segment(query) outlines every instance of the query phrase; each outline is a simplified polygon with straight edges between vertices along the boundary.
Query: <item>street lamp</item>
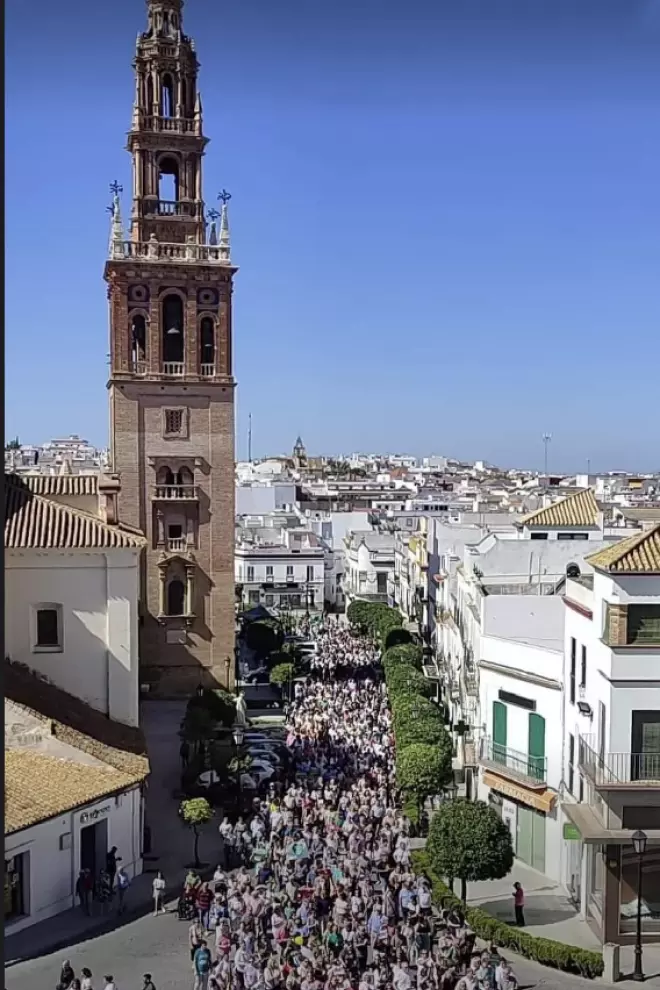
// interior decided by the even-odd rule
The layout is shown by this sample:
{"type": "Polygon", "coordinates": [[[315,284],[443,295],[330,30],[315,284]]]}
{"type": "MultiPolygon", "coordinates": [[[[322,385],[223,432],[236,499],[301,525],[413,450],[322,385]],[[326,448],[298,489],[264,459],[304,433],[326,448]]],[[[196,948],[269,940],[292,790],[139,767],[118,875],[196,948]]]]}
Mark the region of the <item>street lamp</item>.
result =
{"type": "Polygon", "coordinates": [[[244,727],[238,723],[233,726],[232,734],[236,749],[237,772],[239,807],[239,814],[242,814],[242,772],[240,752],[244,737],[244,727]]]}
{"type": "Polygon", "coordinates": [[[642,896],[643,860],[647,842],[647,836],[642,830],[637,830],[632,836],[632,843],[635,852],[638,857],[637,908],[636,931],[635,956],[633,980],[641,982],[645,979],[642,967],[642,896]]]}

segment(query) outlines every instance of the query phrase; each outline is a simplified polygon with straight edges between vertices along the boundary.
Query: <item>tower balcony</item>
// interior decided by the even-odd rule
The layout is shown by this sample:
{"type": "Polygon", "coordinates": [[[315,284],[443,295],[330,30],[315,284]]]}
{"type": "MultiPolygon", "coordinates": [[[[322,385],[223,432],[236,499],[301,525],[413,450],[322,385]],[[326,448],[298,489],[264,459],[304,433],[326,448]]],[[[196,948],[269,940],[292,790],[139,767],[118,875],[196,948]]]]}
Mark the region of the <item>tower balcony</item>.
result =
{"type": "Polygon", "coordinates": [[[184,362],[179,362],[167,361],[162,363],[162,374],[167,377],[183,377],[185,373],[185,366],[184,362]]]}
{"type": "Polygon", "coordinates": [[[198,499],[198,487],[193,484],[166,484],[154,486],[152,493],[152,500],[160,502],[196,502],[198,499]]]}
{"type": "Polygon", "coordinates": [[[201,120],[193,118],[138,115],[132,128],[133,132],[148,131],[155,133],[165,133],[183,135],[192,135],[201,136],[201,120]]]}
{"type": "Polygon", "coordinates": [[[183,201],[181,200],[173,201],[149,199],[144,199],[142,206],[142,216],[147,217],[155,216],[172,218],[176,217],[196,220],[201,218],[202,212],[202,205],[197,202],[183,201]]]}
{"type": "Polygon", "coordinates": [[[160,242],[154,237],[146,241],[136,241],[128,240],[112,242],[110,258],[115,261],[157,262],[175,264],[183,263],[219,265],[231,266],[228,250],[226,246],[190,243],[160,242]]]}

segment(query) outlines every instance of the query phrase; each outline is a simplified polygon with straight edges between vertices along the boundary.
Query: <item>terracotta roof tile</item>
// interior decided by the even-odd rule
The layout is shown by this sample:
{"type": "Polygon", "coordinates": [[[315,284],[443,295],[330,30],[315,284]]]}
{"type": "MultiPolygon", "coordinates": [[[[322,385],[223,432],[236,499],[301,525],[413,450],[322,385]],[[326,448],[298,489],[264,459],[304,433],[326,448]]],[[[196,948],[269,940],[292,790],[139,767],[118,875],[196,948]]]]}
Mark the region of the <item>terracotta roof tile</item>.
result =
{"type": "Polygon", "coordinates": [[[106,795],[119,792],[139,782],[130,775],[108,767],[100,768],[65,760],[23,749],[5,748],[5,835],[13,833],[99,799],[106,795]]]}
{"type": "Polygon", "coordinates": [[[36,717],[50,721],[52,733],[54,737],[94,757],[107,765],[138,780],[144,779],[149,773],[149,764],[144,737],[139,729],[109,719],[102,713],[21,665],[5,661],[4,668],[4,693],[6,699],[22,706],[36,717]]]}
{"type": "Polygon", "coordinates": [[[660,524],[603,549],[585,558],[587,562],[596,569],[606,571],[613,574],[660,574],[660,524]]]}
{"type": "Polygon", "coordinates": [[[15,476],[34,494],[45,496],[63,496],[67,497],[78,496],[93,496],[99,493],[99,474],[85,475],[47,475],[39,473],[20,473],[15,476]]]}
{"type": "Polygon", "coordinates": [[[5,479],[5,549],[85,549],[140,548],[146,545],[146,541],[142,535],[124,527],[108,524],[90,514],[53,501],[40,495],[34,494],[18,475],[7,475],[5,479]]]}
{"type": "Polygon", "coordinates": [[[539,509],[522,517],[517,521],[517,525],[537,528],[588,527],[593,527],[598,524],[599,508],[593,490],[588,488],[574,493],[544,508],[539,509]]]}

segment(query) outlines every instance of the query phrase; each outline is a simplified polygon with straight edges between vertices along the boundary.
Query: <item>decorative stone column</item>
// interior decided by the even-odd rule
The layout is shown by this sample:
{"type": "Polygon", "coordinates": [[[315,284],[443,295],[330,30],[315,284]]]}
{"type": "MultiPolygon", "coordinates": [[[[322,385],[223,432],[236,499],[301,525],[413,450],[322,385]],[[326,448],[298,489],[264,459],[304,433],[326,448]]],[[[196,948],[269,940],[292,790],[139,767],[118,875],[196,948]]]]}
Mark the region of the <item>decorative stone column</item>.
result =
{"type": "Polygon", "coordinates": [[[166,573],[164,565],[160,565],[159,570],[159,614],[164,615],[166,611],[166,573]]]}
{"type": "Polygon", "coordinates": [[[194,577],[195,567],[194,563],[186,564],[186,614],[190,615],[194,614],[194,577]]]}

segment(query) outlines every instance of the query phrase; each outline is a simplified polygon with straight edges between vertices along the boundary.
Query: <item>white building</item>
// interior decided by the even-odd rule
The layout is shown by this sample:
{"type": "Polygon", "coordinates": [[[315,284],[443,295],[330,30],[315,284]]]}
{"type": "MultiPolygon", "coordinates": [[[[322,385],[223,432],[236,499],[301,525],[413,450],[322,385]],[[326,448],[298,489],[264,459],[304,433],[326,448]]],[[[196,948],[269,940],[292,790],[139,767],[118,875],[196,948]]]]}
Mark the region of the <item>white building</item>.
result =
{"type": "Polygon", "coordinates": [[[4,662],[5,721],[5,936],[9,935],[76,906],[76,882],[81,870],[88,869],[94,878],[105,865],[105,854],[114,845],[130,878],[142,872],[143,813],[143,784],[150,770],[140,730],[115,722],[21,665],[4,662]]]}
{"type": "Polygon", "coordinates": [[[394,538],[392,534],[375,532],[368,530],[357,530],[347,534],[344,541],[344,554],[345,558],[343,587],[347,605],[356,599],[386,603],[388,599],[388,576],[394,567],[394,538]]]}
{"type": "Polygon", "coordinates": [[[642,921],[645,941],[660,941],[660,526],[654,527],[586,557],[593,574],[577,574],[566,581],[563,746],[565,752],[562,861],[565,881],[588,922],[604,942],[631,944],[634,940],[638,894],[638,862],[632,847],[632,833],[641,828],[649,839],[643,862],[642,921]]]}
{"type": "Polygon", "coordinates": [[[240,529],[235,549],[235,577],[242,590],[242,603],[244,608],[252,608],[258,605],[287,611],[316,613],[323,610],[324,602],[326,551],[315,533],[300,529],[262,528],[258,530],[240,529]]]}
{"type": "Polygon", "coordinates": [[[140,534],[115,522],[114,503],[118,486],[116,479],[76,475],[45,476],[7,475],[5,481],[5,657],[25,665],[113,719],[137,727],[139,714],[138,591],[140,553],[146,542],[140,534]]]}

